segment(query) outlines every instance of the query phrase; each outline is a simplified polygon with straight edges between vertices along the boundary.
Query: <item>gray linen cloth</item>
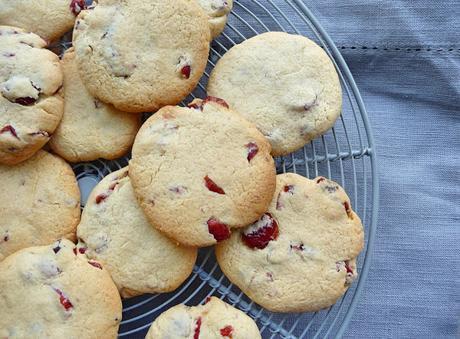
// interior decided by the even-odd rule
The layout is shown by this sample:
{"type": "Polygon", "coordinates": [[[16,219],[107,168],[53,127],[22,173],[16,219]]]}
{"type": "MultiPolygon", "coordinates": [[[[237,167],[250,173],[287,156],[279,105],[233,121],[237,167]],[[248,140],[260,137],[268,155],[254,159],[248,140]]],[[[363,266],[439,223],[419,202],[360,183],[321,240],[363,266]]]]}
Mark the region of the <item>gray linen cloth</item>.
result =
{"type": "Polygon", "coordinates": [[[367,107],[377,145],[381,186],[379,221],[374,257],[363,296],[346,332],[346,338],[459,338],[460,296],[460,137],[460,1],[451,0],[437,1],[383,1],[371,0],[335,1],[314,1],[304,0],[340,49],[354,76],[367,107]]]}

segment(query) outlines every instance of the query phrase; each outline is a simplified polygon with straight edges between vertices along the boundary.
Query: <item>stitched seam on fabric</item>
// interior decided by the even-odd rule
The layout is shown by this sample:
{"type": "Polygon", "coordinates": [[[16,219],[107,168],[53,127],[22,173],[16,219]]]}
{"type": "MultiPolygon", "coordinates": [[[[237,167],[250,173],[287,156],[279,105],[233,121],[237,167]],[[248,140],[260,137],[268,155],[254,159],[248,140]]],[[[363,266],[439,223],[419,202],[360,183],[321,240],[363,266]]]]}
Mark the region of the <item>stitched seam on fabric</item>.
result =
{"type": "Polygon", "coordinates": [[[417,47],[416,48],[412,47],[378,47],[374,46],[370,47],[366,46],[340,46],[339,49],[365,50],[378,50],[391,51],[422,52],[460,52],[460,48],[445,48],[427,47],[423,48],[417,47]]]}

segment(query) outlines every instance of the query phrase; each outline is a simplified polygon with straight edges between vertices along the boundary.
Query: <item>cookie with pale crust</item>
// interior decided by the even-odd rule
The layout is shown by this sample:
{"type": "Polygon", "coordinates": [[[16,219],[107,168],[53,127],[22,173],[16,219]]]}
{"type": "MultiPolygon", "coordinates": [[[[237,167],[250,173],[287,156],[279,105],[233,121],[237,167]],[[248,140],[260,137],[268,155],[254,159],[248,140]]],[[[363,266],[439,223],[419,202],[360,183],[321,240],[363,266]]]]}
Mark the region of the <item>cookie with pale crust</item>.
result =
{"type": "Polygon", "coordinates": [[[77,254],[75,246],[71,241],[63,239],[47,246],[30,247],[19,251],[13,254],[0,263],[0,338],[86,338],[90,339],[109,338],[116,338],[119,325],[121,320],[122,306],[120,297],[117,290],[106,269],[99,263],[93,260],[89,260],[84,256],[77,254]]]}
{"type": "Polygon", "coordinates": [[[218,244],[216,248],[216,256],[223,273],[251,299],[268,310],[276,312],[295,312],[316,311],[334,304],[346,291],[357,275],[356,259],[363,247],[363,228],[359,217],[351,208],[351,203],[345,192],[337,183],[322,177],[311,180],[296,174],[278,174],[276,190],[270,206],[265,214],[253,225],[233,233],[231,238],[218,244]]]}
{"type": "Polygon", "coordinates": [[[174,338],[195,339],[199,338],[214,339],[255,339],[262,338],[256,324],[248,315],[215,297],[210,297],[204,305],[195,306],[189,307],[182,304],[177,305],[162,313],[152,324],[147,334],[146,339],[159,339],[174,338]]]}
{"type": "Polygon", "coordinates": [[[45,151],[39,150],[33,157],[22,163],[14,166],[0,165],[0,185],[2,189],[0,193],[0,261],[14,252],[26,247],[46,245],[64,237],[73,240],[75,236],[76,227],[80,219],[80,194],[76,179],[71,167],[62,159],[45,151]]]}
{"type": "Polygon", "coordinates": [[[75,162],[91,161],[101,158],[112,160],[120,157],[128,152],[134,140],[135,135],[140,126],[140,116],[120,111],[116,109],[111,105],[100,101],[89,94],[80,78],[75,60],[75,53],[72,47],[65,52],[61,61],[64,78],[63,94],[65,99],[63,117],[58,127],[51,137],[50,144],[52,150],[68,161],[75,162]]]}
{"type": "Polygon", "coordinates": [[[0,160],[0,164],[14,165],[29,158],[48,142],[49,138],[60,122],[63,112],[63,100],[58,92],[62,84],[63,78],[58,56],[46,49],[46,42],[37,35],[14,27],[0,26],[0,160]]]}
{"type": "Polygon", "coordinates": [[[284,155],[303,147],[306,143],[323,134],[333,126],[341,111],[342,99],[341,87],[337,73],[331,60],[321,47],[306,37],[280,32],[268,32],[253,37],[230,49],[219,61],[211,74],[207,89],[209,95],[221,97],[258,127],[271,143],[273,156],[284,155]]]}
{"type": "Polygon", "coordinates": [[[151,226],[137,202],[128,175],[128,168],[126,167],[108,175],[95,187],[90,195],[83,211],[81,220],[77,230],[78,240],[78,251],[99,262],[108,270],[123,297],[130,297],[146,293],[159,293],[172,291],[179,287],[191,273],[197,256],[197,249],[181,246],[164,235],[151,226]]]}
{"type": "Polygon", "coordinates": [[[90,93],[102,101],[113,104],[118,109],[129,112],[157,111],[162,106],[178,103],[186,97],[197,84],[205,69],[211,41],[207,17],[196,1],[184,0],[132,0],[128,1],[112,0],[100,0],[94,9],[82,11],[75,24],[73,41],[77,57],[77,62],[82,79],[90,93]]]}
{"type": "Polygon", "coordinates": [[[274,162],[270,154],[270,145],[257,128],[236,112],[231,110],[223,100],[215,98],[208,98],[204,100],[196,100],[188,107],[167,106],[163,108],[145,122],[135,139],[129,169],[129,173],[138,201],[152,225],[180,243],[191,246],[209,246],[230,236],[231,229],[243,227],[259,218],[269,205],[275,185],[275,171],[274,162]]]}
{"type": "Polygon", "coordinates": [[[207,15],[211,33],[211,36],[213,39],[220,35],[224,29],[227,22],[228,16],[232,9],[233,5],[233,0],[197,0],[200,5],[207,15]]]}
{"type": "Polygon", "coordinates": [[[32,1],[28,0],[0,0],[0,25],[6,25],[18,27],[35,33],[49,42],[57,39],[73,27],[76,17],[81,10],[85,8],[85,0],[36,0],[32,1]]]}

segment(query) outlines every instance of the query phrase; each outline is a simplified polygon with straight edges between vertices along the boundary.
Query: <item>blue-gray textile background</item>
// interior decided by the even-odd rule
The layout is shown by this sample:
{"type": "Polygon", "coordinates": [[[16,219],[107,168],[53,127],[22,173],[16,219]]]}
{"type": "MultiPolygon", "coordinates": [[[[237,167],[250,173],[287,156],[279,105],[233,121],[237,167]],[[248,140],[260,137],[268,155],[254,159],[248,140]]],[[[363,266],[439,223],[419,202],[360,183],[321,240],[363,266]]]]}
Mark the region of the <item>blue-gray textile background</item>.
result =
{"type": "Polygon", "coordinates": [[[316,1],[304,0],[340,49],[354,76],[366,104],[374,131],[378,151],[381,192],[378,232],[374,258],[364,294],[345,335],[350,338],[459,338],[460,296],[460,154],[460,0],[381,1],[373,0],[331,1],[316,1]]]}

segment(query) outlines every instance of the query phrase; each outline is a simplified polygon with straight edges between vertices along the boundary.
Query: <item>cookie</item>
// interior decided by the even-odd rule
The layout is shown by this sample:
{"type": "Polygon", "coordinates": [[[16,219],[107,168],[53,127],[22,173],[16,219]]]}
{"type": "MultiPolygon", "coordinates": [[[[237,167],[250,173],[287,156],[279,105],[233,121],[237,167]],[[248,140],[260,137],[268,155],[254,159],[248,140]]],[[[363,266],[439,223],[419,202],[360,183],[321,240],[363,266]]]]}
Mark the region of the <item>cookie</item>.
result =
{"type": "Polygon", "coordinates": [[[129,112],[137,112],[154,111],[165,105],[178,103],[188,95],[197,84],[206,67],[209,50],[210,36],[207,18],[200,6],[195,1],[185,0],[152,0],[148,1],[140,0],[121,1],[117,0],[100,0],[93,10],[82,11],[76,22],[73,37],[80,74],[90,93],[104,102],[111,103],[118,109],[129,112]]]}
{"type": "Polygon", "coordinates": [[[50,143],[52,150],[70,162],[92,161],[99,158],[114,159],[121,157],[129,150],[134,140],[135,135],[140,126],[140,116],[119,111],[111,105],[103,103],[89,94],[79,76],[75,60],[75,53],[73,48],[65,52],[62,61],[62,67],[64,75],[64,85],[63,89],[65,99],[63,116],[60,124],[51,138],[50,143]]]}
{"type": "Polygon", "coordinates": [[[234,339],[253,339],[262,338],[256,324],[248,315],[215,297],[211,297],[204,305],[189,307],[182,304],[177,305],[164,312],[154,321],[147,334],[146,339],[162,339],[173,338],[196,339],[198,338],[215,339],[229,338],[234,339]]]}
{"type": "Polygon", "coordinates": [[[271,143],[273,155],[278,156],[287,154],[300,148],[316,137],[325,133],[334,123],[340,114],[342,101],[341,88],[337,73],[331,61],[325,52],[312,41],[302,36],[279,32],[269,32],[254,37],[230,49],[219,61],[211,74],[207,89],[209,95],[221,97],[249,120],[254,122],[271,143]]]}
{"type": "Polygon", "coordinates": [[[62,237],[75,240],[75,232],[80,216],[80,195],[75,176],[70,166],[58,157],[41,150],[32,157],[19,165],[13,166],[0,165],[0,217],[0,261],[14,252],[26,247],[44,245],[48,244],[62,237]]]}
{"type": "Polygon", "coordinates": [[[122,305],[118,292],[107,271],[96,261],[89,261],[83,256],[75,254],[75,245],[70,241],[65,239],[48,246],[31,247],[21,250],[13,254],[0,263],[0,338],[116,338],[121,316],[122,305]]]}
{"type": "Polygon", "coordinates": [[[256,220],[268,208],[275,186],[275,171],[274,162],[270,154],[270,145],[254,125],[248,122],[237,113],[228,109],[225,102],[216,98],[194,101],[189,108],[169,106],[163,108],[145,122],[135,139],[129,169],[129,174],[137,197],[150,222],[158,229],[182,244],[192,246],[206,246],[211,245],[230,236],[231,228],[243,227],[256,220]]]}
{"type": "Polygon", "coordinates": [[[61,87],[63,78],[58,56],[45,49],[46,42],[35,34],[26,32],[20,29],[6,26],[0,26],[0,160],[0,164],[14,165],[29,158],[47,142],[61,120],[63,109],[63,100],[57,92],[61,87]]]}
{"type": "Polygon", "coordinates": [[[28,31],[34,32],[49,42],[57,39],[73,27],[75,19],[78,14],[85,6],[85,0],[38,0],[34,1],[26,0],[0,0],[0,25],[5,25],[19,27],[28,31]]]}
{"type": "Polygon", "coordinates": [[[294,173],[278,175],[275,194],[268,211],[255,223],[247,228],[233,233],[230,239],[219,244],[216,248],[216,255],[219,265],[226,276],[256,303],[271,311],[278,312],[295,312],[316,311],[334,304],[346,291],[357,275],[356,259],[363,247],[363,228],[359,217],[352,211],[350,201],[344,190],[334,182],[322,177],[310,180],[294,173]]]}
{"type": "Polygon", "coordinates": [[[101,263],[110,273],[123,297],[130,297],[146,293],[157,293],[173,291],[182,284],[191,273],[197,256],[197,248],[183,247],[178,245],[155,229],[150,225],[136,200],[128,175],[128,168],[126,167],[105,177],[93,190],[86,204],[77,232],[79,240],[79,252],[101,263]]]}
{"type": "Polygon", "coordinates": [[[220,35],[224,29],[227,21],[227,18],[233,6],[233,0],[198,0],[198,2],[207,15],[210,28],[211,32],[211,36],[213,39],[220,35]]]}

